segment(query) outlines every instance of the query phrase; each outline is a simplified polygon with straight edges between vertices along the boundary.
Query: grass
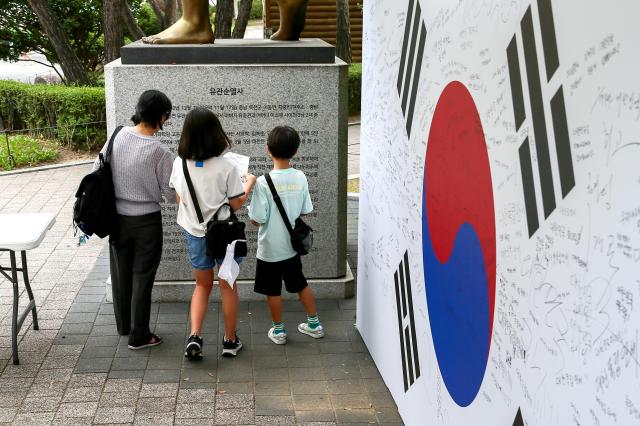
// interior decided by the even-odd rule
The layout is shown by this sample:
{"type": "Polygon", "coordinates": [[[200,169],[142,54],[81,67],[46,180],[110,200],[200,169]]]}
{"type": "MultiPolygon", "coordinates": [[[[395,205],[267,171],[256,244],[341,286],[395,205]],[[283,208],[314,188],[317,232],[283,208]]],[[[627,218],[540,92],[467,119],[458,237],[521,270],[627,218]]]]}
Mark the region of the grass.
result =
{"type": "Polygon", "coordinates": [[[349,179],[348,182],[348,192],[351,193],[359,193],[359,178],[355,178],[353,179],[349,179]]]}
{"type": "Polygon", "coordinates": [[[10,162],[6,139],[3,137],[0,138],[0,170],[8,171],[18,167],[30,166],[34,166],[40,163],[52,161],[58,158],[59,152],[57,145],[51,142],[43,141],[24,135],[9,136],[9,143],[10,151],[13,156],[15,161],[15,165],[10,162]]]}

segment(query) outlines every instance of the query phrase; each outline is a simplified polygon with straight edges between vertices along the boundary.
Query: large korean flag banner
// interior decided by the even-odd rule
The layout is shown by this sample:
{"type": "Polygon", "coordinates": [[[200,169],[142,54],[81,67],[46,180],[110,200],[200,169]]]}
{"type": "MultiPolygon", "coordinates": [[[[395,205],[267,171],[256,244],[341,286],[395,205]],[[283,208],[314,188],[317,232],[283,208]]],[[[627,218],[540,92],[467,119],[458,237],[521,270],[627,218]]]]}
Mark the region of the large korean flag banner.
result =
{"type": "Polygon", "coordinates": [[[365,0],[365,21],[357,325],[407,425],[640,425],[640,96],[640,3],[636,0],[601,1],[589,0],[365,0]]]}

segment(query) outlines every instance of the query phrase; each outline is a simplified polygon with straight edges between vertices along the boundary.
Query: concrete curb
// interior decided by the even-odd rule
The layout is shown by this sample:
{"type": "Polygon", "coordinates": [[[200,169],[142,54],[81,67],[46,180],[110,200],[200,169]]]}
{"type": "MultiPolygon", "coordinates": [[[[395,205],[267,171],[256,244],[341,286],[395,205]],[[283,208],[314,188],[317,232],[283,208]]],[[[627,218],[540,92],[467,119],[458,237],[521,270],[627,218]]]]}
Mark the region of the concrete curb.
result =
{"type": "Polygon", "coordinates": [[[95,161],[93,160],[81,160],[77,161],[58,164],[55,164],[37,167],[28,168],[8,171],[0,172],[0,177],[5,176],[22,174],[38,172],[52,170],[56,169],[73,167],[78,166],[91,164],[95,161]]]}

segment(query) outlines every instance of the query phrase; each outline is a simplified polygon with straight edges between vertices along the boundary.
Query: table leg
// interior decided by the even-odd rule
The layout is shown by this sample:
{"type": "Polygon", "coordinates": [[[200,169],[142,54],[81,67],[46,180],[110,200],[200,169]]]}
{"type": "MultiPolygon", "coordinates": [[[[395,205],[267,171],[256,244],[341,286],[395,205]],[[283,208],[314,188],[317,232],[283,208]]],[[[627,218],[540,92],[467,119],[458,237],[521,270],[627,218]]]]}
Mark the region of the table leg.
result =
{"type": "Polygon", "coordinates": [[[19,365],[18,352],[18,344],[17,340],[18,334],[18,304],[19,300],[18,281],[16,260],[15,251],[10,251],[10,258],[14,297],[13,298],[12,329],[12,356],[14,365],[19,365]]]}
{"type": "Polygon", "coordinates": [[[22,251],[21,253],[22,267],[24,282],[28,296],[30,301],[33,306],[32,311],[31,309],[33,320],[33,330],[39,330],[36,307],[34,297],[30,285],[28,274],[26,255],[26,251],[22,251]]]}

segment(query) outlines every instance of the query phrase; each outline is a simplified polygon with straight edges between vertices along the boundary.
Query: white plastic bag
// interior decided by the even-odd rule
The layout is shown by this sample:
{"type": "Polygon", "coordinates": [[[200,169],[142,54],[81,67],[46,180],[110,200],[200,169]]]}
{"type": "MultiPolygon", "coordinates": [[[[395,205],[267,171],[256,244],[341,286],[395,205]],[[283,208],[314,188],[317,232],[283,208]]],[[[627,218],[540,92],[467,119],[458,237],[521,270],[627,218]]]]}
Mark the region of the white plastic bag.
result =
{"type": "Polygon", "coordinates": [[[241,241],[246,242],[246,240],[235,240],[227,246],[226,254],[218,273],[218,277],[228,282],[232,289],[239,274],[239,266],[237,262],[236,264],[234,253],[235,255],[235,246],[236,242],[241,241]]]}

